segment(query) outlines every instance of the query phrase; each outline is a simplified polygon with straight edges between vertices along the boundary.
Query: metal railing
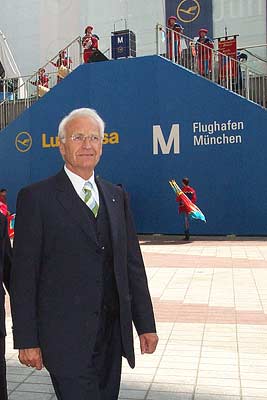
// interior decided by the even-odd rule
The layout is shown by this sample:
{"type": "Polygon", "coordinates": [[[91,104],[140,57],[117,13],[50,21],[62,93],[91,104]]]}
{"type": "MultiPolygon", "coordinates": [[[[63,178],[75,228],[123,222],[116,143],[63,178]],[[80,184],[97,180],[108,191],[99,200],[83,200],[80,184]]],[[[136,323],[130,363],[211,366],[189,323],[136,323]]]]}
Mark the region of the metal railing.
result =
{"type": "Polygon", "coordinates": [[[267,74],[261,73],[246,65],[246,62],[239,61],[223,54],[208,45],[202,44],[182,34],[168,28],[164,27],[160,24],[156,25],[156,48],[157,54],[162,56],[228,89],[256,103],[267,109],[267,74]]]}
{"type": "MultiPolygon", "coordinates": [[[[199,43],[192,39],[182,34],[165,27],[161,24],[157,24],[156,29],[156,53],[222,86],[229,90],[233,91],[267,109],[267,76],[265,72],[267,69],[267,62],[262,69],[264,72],[257,71],[251,67],[248,63],[233,59],[206,45],[199,43]]],[[[45,71],[47,82],[42,86],[38,70],[33,75],[16,78],[4,79],[0,80],[0,131],[4,128],[25,110],[57,84],[70,72],[83,63],[82,49],[82,38],[79,36],[68,45],[42,67],[45,71]],[[60,65],[59,58],[59,53],[65,50],[65,58],[72,61],[67,61],[65,66],[60,65]]]]}
{"type": "Polygon", "coordinates": [[[71,43],[61,50],[56,56],[51,59],[37,71],[33,75],[16,78],[4,79],[0,80],[0,130],[4,129],[7,125],[20,115],[25,109],[30,107],[35,102],[57,84],[66,76],[83,62],[82,57],[82,50],[81,37],[77,36],[71,43]],[[40,70],[45,69],[45,79],[40,76],[40,70]],[[64,52],[65,61],[63,62],[63,56],[58,56],[64,52]]]}
{"type": "Polygon", "coordinates": [[[247,58],[246,63],[248,66],[259,73],[267,75],[267,44],[259,44],[257,45],[251,45],[243,47],[238,48],[239,53],[247,58]]]}

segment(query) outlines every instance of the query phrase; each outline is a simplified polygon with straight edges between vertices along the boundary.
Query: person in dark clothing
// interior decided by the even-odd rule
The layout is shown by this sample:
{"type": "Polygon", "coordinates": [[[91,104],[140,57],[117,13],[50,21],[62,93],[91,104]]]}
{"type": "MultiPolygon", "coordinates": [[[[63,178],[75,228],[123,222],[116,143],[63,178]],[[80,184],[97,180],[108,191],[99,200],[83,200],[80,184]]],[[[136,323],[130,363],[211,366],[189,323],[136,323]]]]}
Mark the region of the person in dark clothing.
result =
{"type": "Polygon", "coordinates": [[[0,60],[0,92],[3,92],[4,90],[4,85],[5,87],[4,82],[5,74],[5,70],[0,60]]]}
{"type": "Polygon", "coordinates": [[[13,321],[14,345],[19,351],[19,358],[22,364],[40,369],[45,365],[49,372],[58,400],[117,400],[120,383],[122,355],[126,357],[131,368],[135,366],[132,325],[133,321],[139,336],[141,353],[154,353],[158,342],[152,305],[146,275],[127,195],[122,188],[95,176],[94,170],[101,156],[104,133],[104,122],[93,109],[83,108],[71,112],[59,125],[59,148],[66,165],[57,175],[22,189],[18,195],[15,230],[14,253],[11,280],[11,305],[13,321]]]}
{"type": "Polygon", "coordinates": [[[10,273],[11,265],[11,248],[10,241],[8,236],[7,223],[7,219],[4,215],[0,213],[0,289],[1,293],[0,300],[0,400],[8,400],[7,389],[6,373],[5,350],[5,337],[6,333],[5,326],[5,290],[3,284],[4,284],[6,289],[9,290],[10,273]]]}

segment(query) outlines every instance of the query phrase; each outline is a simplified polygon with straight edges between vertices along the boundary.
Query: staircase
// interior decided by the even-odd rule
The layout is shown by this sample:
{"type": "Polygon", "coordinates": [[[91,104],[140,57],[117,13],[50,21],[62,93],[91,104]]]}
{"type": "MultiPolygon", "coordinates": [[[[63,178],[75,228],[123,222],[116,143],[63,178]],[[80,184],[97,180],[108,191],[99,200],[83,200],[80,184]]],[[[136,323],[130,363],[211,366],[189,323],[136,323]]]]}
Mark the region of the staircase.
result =
{"type": "MultiPolygon", "coordinates": [[[[196,49],[196,44],[193,39],[179,33],[179,48],[177,47],[177,32],[176,32],[157,23],[156,30],[156,53],[161,56],[233,92],[259,105],[264,108],[267,108],[267,75],[257,71],[243,61],[238,61],[223,54],[202,44],[198,44],[198,49],[196,49]],[[210,64],[205,73],[199,70],[199,54],[205,54],[210,53],[210,64]],[[223,73],[220,66],[224,63],[224,68],[223,73]]],[[[57,54],[42,67],[48,77],[48,88],[40,88],[38,84],[38,71],[30,76],[12,79],[5,79],[0,82],[0,91],[2,88],[2,101],[0,104],[0,131],[4,129],[8,124],[16,119],[22,112],[28,108],[48,91],[60,82],[59,76],[59,72],[56,65],[59,54],[57,54]]],[[[80,36],[79,36],[63,49],[72,62],[68,72],[72,71],[82,64],[82,41],[80,36]]],[[[263,70],[267,71],[267,65],[266,61],[263,70]]]]}
{"type": "Polygon", "coordinates": [[[44,65],[39,69],[44,69],[48,79],[48,87],[46,88],[38,84],[39,75],[37,70],[33,75],[19,78],[5,79],[1,80],[1,87],[2,93],[0,107],[0,130],[3,130],[7,125],[13,121],[24,111],[28,108],[48,91],[58,84],[63,77],[60,78],[60,73],[59,69],[56,65],[61,51],[64,51],[66,56],[71,62],[67,69],[65,69],[65,76],[79,66],[82,62],[82,53],[81,36],[77,37],[44,65]]]}

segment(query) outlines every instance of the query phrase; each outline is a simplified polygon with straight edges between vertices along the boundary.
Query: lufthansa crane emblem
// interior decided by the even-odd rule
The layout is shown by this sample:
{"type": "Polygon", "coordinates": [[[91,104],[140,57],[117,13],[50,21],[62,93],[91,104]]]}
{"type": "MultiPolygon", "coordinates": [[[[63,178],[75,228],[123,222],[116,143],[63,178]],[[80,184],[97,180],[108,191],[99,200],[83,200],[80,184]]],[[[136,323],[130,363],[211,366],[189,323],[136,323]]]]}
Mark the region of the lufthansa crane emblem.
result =
{"type": "Polygon", "coordinates": [[[15,141],[15,145],[18,151],[23,153],[29,151],[32,145],[32,139],[31,135],[27,132],[26,131],[24,132],[20,132],[16,137],[15,141]]]}
{"type": "Polygon", "coordinates": [[[198,0],[182,0],[179,4],[177,8],[177,15],[178,19],[185,23],[189,23],[192,22],[197,19],[200,13],[200,4],[198,0]]]}

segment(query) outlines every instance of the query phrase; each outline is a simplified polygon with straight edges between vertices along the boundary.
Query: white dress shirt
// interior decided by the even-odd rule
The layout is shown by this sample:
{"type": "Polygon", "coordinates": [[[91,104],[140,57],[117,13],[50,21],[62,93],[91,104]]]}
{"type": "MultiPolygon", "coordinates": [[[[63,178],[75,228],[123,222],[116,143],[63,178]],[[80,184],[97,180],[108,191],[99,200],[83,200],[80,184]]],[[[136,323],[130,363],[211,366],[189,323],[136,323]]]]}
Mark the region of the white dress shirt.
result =
{"type": "Polygon", "coordinates": [[[83,178],[69,170],[65,164],[64,169],[72,184],[79,197],[84,201],[84,194],[82,189],[83,189],[85,182],[90,182],[92,185],[92,193],[94,198],[98,205],[99,205],[99,192],[96,184],[94,174],[94,170],[92,175],[88,180],[84,180],[83,178]]]}

